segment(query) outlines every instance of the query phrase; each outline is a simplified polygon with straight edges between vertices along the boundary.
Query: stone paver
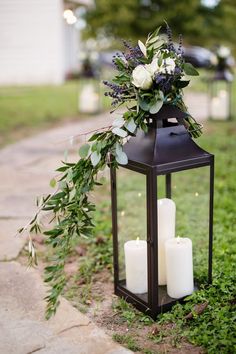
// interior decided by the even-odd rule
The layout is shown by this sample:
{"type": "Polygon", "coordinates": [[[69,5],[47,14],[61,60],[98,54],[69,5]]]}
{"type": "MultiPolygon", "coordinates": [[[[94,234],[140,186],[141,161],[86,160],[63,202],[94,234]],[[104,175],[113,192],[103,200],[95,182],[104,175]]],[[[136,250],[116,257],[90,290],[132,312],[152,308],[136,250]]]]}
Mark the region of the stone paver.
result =
{"type": "MultiPolygon", "coordinates": [[[[45,303],[43,300],[46,294],[45,287],[38,272],[32,268],[28,270],[23,266],[16,262],[0,262],[0,299],[1,303],[0,310],[0,353],[9,354],[25,354],[34,351],[45,353],[78,353],[91,354],[120,353],[121,347],[110,339],[102,330],[97,327],[84,315],[80,313],[74,308],[65,299],[61,299],[61,304],[55,316],[48,321],[44,320],[45,303]]],[[[127,349],[123,353],[130,353],[127,349]]]]}
{"type": "MultiPolygon", "coordinates": [[[[13,145],[8,146],[0,151],[0,164],[1,168],[0,181],[0,302],[0,354],[29,354],[35,352],[43,354],[125,354],[131,352],[115,343],[100,329],[91,323],[89,319],[74,308],[63,298],[56,316],[48,321],[44,321],[45,304],[43,300],[46,289],[37,270],[28,270],[16,262],[10,261],[16,259],[26,241],[26,236],[15,237],[16,230],[27,223],[36,210],[35,203],[35,197],[53,191],[49,186],[49,181],[54,175],[54,171],[62,159],[65,149],[69,149],[69,159],[78,159],[78,146],[85,141],[85,136],[73,137],[74,144],[72,148],[70,142],[72,136],[110,125],[113,118],[108,114],[104,114],[86,121],[69,123],[59,128],[53,129],[24,140],[13,145]]],[[[200,121],[206,119],[205,96],[201,95],[186,95],[187,104],[191,113],[200,121]]]]}

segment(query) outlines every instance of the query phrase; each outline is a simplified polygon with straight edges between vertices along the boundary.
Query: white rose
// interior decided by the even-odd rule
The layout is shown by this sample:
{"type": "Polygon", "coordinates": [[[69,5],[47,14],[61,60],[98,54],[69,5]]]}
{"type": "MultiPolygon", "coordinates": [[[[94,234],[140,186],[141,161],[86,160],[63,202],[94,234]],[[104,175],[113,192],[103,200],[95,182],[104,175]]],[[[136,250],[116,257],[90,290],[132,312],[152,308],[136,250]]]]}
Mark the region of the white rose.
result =
{"type": "Polygon", "coordinates": [[[145,90],[149,89],[152,85],[152,77],[150,73],[145,67],[144,65],[139,65],[133,70],[132,75],[132,83],[138,88],[145,90]]]}
{"type": "Polygon", "coordinates": [[[151,75],[153,77],[158,70],[159,66],[158,65],[158,59],[156,58],[154,58],[150,64],[146,64],[145,67],[147,70],[151,75]]]}
{"type": "Polygon", "coordinates": [[[174,59],[170,58],[166,58],[168,59],[164,59],[164,62],[162,66],[161,67],[159,72],[163,73],[172,74],[175,68],[175,63],[174,59]]]}

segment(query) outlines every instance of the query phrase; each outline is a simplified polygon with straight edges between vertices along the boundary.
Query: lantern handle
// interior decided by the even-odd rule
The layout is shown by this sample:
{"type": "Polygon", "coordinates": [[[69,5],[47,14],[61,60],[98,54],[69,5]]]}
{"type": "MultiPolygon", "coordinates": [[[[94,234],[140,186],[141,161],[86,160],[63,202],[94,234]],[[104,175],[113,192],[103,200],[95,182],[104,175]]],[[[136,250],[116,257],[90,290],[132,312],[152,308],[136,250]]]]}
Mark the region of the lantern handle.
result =
{"type": "Polygon", "coordinates": [[[160,110],[155,114],[150,115],[149,118],[149,125],[155,128],[158,128],[168,126],[180,125],[184,125],[184,120],[189,115],[185,112],[184,112],[174,105],[164,104],[160,110]],[[169,119],[174,117],[177,121],[177,123],[172,123],[168,122],[168,118],[169,119]]]}

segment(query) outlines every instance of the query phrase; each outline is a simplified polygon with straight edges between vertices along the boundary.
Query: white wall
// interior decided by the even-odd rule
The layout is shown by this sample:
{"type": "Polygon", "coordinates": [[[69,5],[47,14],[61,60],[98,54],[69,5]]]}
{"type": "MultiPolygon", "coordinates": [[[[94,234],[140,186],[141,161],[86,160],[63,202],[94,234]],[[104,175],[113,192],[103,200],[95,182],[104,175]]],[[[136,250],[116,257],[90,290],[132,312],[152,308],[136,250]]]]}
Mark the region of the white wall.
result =
{"type": "Polygon", "coordinates": [[[33,84],[40,84],[44,83],[57,84],[63,82],[64,78],[65,65],[64,60],[64,35],[63,8],[63,0],[0,0],[0,85],[33,84]]]}

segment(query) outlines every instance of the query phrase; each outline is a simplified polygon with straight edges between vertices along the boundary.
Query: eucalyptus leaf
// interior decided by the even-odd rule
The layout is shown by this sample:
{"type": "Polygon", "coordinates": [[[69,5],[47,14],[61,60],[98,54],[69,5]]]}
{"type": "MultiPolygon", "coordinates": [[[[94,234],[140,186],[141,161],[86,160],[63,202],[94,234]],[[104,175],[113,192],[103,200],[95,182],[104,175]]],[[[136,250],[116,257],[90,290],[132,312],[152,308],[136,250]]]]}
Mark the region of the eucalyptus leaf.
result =
{"type": "Polygon", "coordinates": [[[115,153],[118,155],[123,151],[122,146],[122,145],[117,142],[115,148],[115,153]]]}
{"type": "Polygon", "coordinates": [[[141,109],[145,111],[149,111],[150,107],[150,103],[144,100],[139,99],[141,100],[139,100],[139,105],[141,109]]]}
{"type": "Polygon", "coordinates": [[[94,151],[91,155],[91,160],[92,164],[94,167],[98,164],[101,159],[101,154],[96,151],[94,151]]]}
{"type": "Polygon", "coordinates": [[[121,152],[115,156],[117,162],[122,165],[126,165],[128,162],[128,158],[125,152],[121,152]]]}
{"type": "Polygon", "coordinates": [[[113,121],[112,126],[117,127],[119,128],[123,126],[125,122],[123,118],[122,117],[118,117],[120,118],[117,118],[113,121]]]}
{"type": "Polygon", "coordinates": [[[159,100],[160,101],[156,101],[155,104],[153,104],[150,108],[149,112],[152,114],[154,114],[158,112],[161,108],[163,104],[163,101],[159,100]]]}
{"type": "Polygon", "coordinates": [[[124,130],[120,128],[116,127],[117,128],[113,128],[112,131],[114,134],[119,136],[123,138],[127,136],[127,132],[124,130]]]}
{"type": "Polygon", "coordinates": [[[198,72],[191,63],[185,63],[183,67],[185,74],[191,76],[198,76],[199,74],[198,72]]]}
{"type": "Polygon", "coordinates": [[[125,124],[125,125],[126,128],[129,132],[134,133],[135,129],[136,131],[137,125],[135,123],[133,118],[125,124]]]}
{"type": "Polygon", "coordinates": [[[88,154],[90,147],[90,145],[89,144],[85,144],[81,146],[79,150],[79,154],[81,158],[86,158],[88,154]]]}

